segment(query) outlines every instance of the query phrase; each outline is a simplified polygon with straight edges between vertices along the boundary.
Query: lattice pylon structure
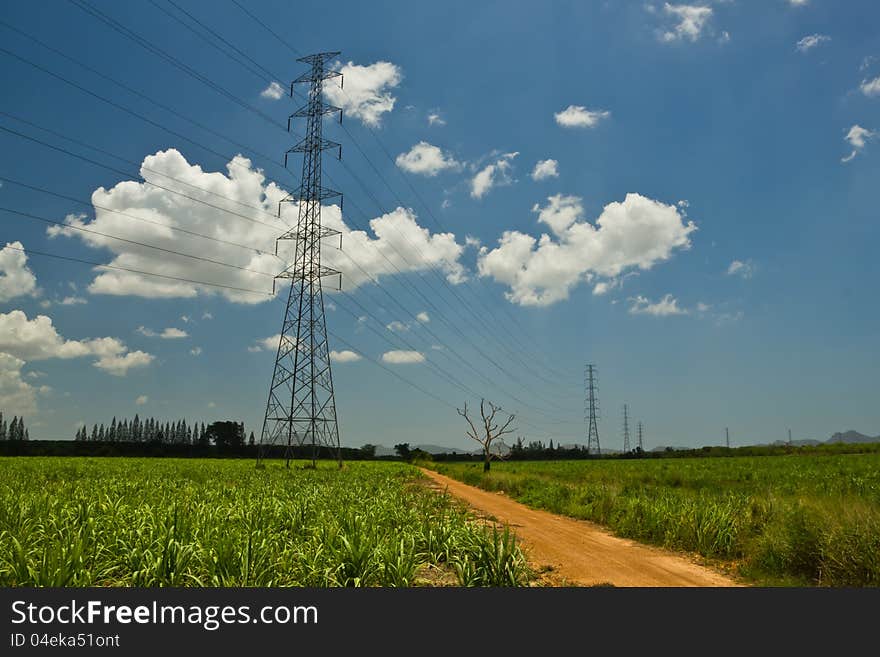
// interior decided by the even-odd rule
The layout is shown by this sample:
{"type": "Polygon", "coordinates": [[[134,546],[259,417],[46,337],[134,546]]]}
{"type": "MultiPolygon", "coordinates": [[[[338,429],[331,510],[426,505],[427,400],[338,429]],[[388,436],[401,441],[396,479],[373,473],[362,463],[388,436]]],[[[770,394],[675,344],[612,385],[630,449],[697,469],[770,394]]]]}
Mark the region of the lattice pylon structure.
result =
{"type": "Polygon", "coordinates": [[[336,231],[321,225],[321,203],[331,197],[342,197],[339,192],[322,186],[322,154],[324,150],[337,149],[341,160],[341,144],[322,138],[323,116],[339,112],[340,124],[343,110],[323,102],[323,85],[326,80],[341,76],[340,72],[326,69],[327,61],[338,56],[340,52],[325,52],[300,58],[310,69],[291,83],[290,92],[292,98],[295,84],[308,84],[307,103],[288,118],[288,131],[292,119],[306,118],[306,130],[303,139],[284,154],[285,167],[291,153],[303,153],[301,185],[278,203],[279,218],[283,202],[297,203],[297,225],[278,237],[276,252],[280,240],[292,240],[295,246],[293,262],[274,278],[291,280],[260,440],[258,460],[263,458],[270,446],[285,445],[285,464],[289,467],[294,446],[312,445],[313,466],[321,445],[335,450],[341,466],[341,452],[321,279],[338,275],[341,288],[341,272],[321,265],[321,240],[340,234],[336,231]]]}
{"type": "Polygon", "coordinates": [[[585,402],[585,421],[587,424],[587,453],[592,454],[601,455],[601,451],[597,421],[599,415],[598,388],[598,377],[596,366],[592,364],[587,364],[585,368],[585,389],[586,393],[585,402]]]}
{"type": "Polygon", "coordinates": [[[637,427],[638,447],[640,451],[644,451],[643,432],[643,425],[641,421],[639,421],[637,427]]]}
{"type": "Polygon", "coordinates": [[[628,404],[623,404],[623,452],[627,454],[630,450],[630,437],[628,419],[628,404]]]}

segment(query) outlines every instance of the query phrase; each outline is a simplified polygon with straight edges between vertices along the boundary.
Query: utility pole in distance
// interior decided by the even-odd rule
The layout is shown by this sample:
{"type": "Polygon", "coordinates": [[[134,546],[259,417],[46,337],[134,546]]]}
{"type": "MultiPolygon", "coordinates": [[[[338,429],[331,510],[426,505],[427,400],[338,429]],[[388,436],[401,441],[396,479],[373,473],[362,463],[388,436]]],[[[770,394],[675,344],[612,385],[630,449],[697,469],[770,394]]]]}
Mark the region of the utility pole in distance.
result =
{"type": "Polygon", "coordinates": [[[637,427],[638,443],[638,447],[641,452],[645,451],[644,450],[643,437],[643,425],[641,421],[639,421],[637,427]]]}
{"type": "Polygon", "coordinates": [[[599,407],[597,395],[598,384],[596,367],[592,364],[587,364],[585,374],[585,386],[586,390],[585,409],[585,419],[587,423],[587,453],[592,454],[601,455],[601,451],[597,424],[597,420],[599,412],[599,407]]]}
{"type": "Polygon", "coordinates": [[[726,438],[726,446],[729,450],[730,446],[729,429],[727,428],[725,428],[726,438]]]}
{"type": "Polygon", "coordinates": [[[623,449],[624,453],[628,453],[630,450],[630,439],[628,421],[628,405],[625,403],[623,406],[623,439],[624,437],[623,449]]]}

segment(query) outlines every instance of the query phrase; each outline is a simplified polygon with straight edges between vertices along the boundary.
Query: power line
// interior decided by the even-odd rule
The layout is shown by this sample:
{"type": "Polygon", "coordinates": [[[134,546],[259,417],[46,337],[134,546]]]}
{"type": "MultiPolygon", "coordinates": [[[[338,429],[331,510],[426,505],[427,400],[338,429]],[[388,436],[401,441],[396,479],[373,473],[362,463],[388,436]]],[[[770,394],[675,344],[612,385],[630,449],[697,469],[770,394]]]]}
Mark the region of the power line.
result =
{"type": "Polygon", "coordinates": [[[0,130],[41,145],[45,147],[100,167],[120,174],[128,178],[141,178],[143,183],[169,192],[195,202],[263,226],[278,230],[279,225],[272,225],[197,198],[148,180],[138,175],[134,175],[98,161],[23,133],[0,125],[0,130]]]}
{"type": "MultiPolygon", "coordinates": [[[[536,412],[542,414],[552,415],[535,406],[531,405],[495,383],[494,386],[500,390],[503,394],[526,408],[530,408],[536,412]]],[[[382,321],[377,317],[367,308],[353,297],[343,292],[344,295],[353,303],[358,306],[365,315],[371,318],[379,324],[383,325],[382,321]]],[[[470,388],[465,389],[458,379],[446,373],[447,377],[456,381],[452,382],[465,392],[476,397],[481,397],[481,395],[470,388]]],[[[405,339],[403,335],[396,333],[386,326],[385,329],[394,335],[410,349],[418,352],[418,350],[412,343],[405,339]]],[[[451,350],[459,359],[464,365],[473,371],[482,378],[486,377],[477,370],[453,350],[451,350]]],[[[357,319],[357,314],[339,304],[343,309],[357,319]]],[[[393,347],[394,345],[381,334],[376,333],[393,347]]],[[[433,363],[430,359],[426,358],[426,362],[433,363]]],[[[487,378],[487,380],[492,385],[491,381],[487,378]]]]}
{"type": "Polygon", "coordinates": [[[118,210],[113,209],[88,201],[49,190],[6,177],[0,175],[0,181],[16,185],[28,189],[97,209],[163,228],[223,244],[236,247],[263,255],[279,257],[273,253],[261,250],[254,247],[206,235],[168,224],[163,223],[134,215],[118,210]]]}
{"type": "Polygon", "coordinates": [[[169,4],[185,15],[198,25],[241,55],[247,59],[255,66],[266,72],[271,77],[267,77],[239,59],[233,56],[227,51],[220,47],[203,34],[159,4],[154,0],[149,0],[152,5],[183,26],[214,48],[245,68],[255,75],[270,83],[278,80],[272,78],[270,73],[244,53],[230,43],[216,32],[207,26],[177,4],[171,0],[167,0],[169,4]]]}
{"type": "Polygon", "coordinates": [[[257,108],[239,98],[220,85],[211,80],[144,38],[84,0],[68,0],[73,4],[110,27],[115,31],[136,43],[204,83],[245,109],[261,117],[268,122],[284,129],[280,124],[275,123],[274,119],[257,108]]]}
{"type": "MultiPolygon", "coordinates": [[[[198,128],[235,146],[258,156],[273,165],[284,170],[286,174],[290,174],[288,170],[272,158],[248,146],[234,140],[228,136],[213,129],[196,120],[191,118],[120,81],[101,72],[96,69],[40,40],[36,37],[0,19],[0,24],[31,40],[63,58],[108,81],[198,128]]],[[[193,140],[182,137],[206,151],[216,155],[226,162],[230,161],[229,157],[193,140]]],[[[159,124],[154,124],[165,130],[169,130],[159,124]]]]}
{"type": "MultiPolygon", "coordinates": [[[[154,121],[148,117],[92,91],[85,87],[5,48],[0,47],[1,52],[20,61],[89,95],[172,135],[180,139],[204,149],[228,161],[228,157],[188,137],[154,121]]],[[[124,171],[122,175],[131,176],[131,174],[124,171]]]]}
{"type": "MultiPolygon", "coordinates": [[[[485,396],[478,393],[439,365],[434,361],[423,354],[424,361],[433,372],[466,394],[479,398],[485,396]]],[[[396,345],[381,332],[376,330],[372,325],[366,323],[366,328],[394,349],[396,345]]],[[[385,327],[386,331],[393,335],[406,347],[419,353],[417,348],[402,336],[385,327]]],[[[372,319],[382,326],[382,322],[375,315],[371,313],[361,304],[349,295],[345,295],[372,319]]],[[[515,401],[540,413],[541,411],[499,388],[506,396],[511,397],[515,401]]],[[[338,307],[353,317],[357,319],[359,315],[337,300],[338,307]]],[[[540,430],[539,426],[522,418],[522,413],[516,412],[522,422],[533,429],[540,430]]],[[[543,420],[535,419],[539,422],[544,422],[543,420]]]]}
{"type": "Polygon", "coordinates": [[[158,277],[182,282],[220,288],[249,293],[268,296],[272,297],[271,293],[249,289],[191,279],[145,271],[116,265],[105,264],[79,258],[43,252],[31,249],[18,248],[7,244],[4,248],[24,253],[27,255],[36,255],[53,258],[90,265],[105,269],[118,270],[150,276],[158,277]]]}
{"type": "MultiPolygon", "coordinates": [[[[506,368],[480,348],[477,344],[462,332],[460,328],[452,324],[448,324],[451,328],[460,334],[465,341],[469,342],[480,355],[502,373],[518,385],[522,385],[518,378],[506,368]]],[[[488,326],[477,311],[469,306],[454,290],[444,276],[440,273],[436,267],[431,266],[429,269],[463,306],[467,306],[471,311],[471,317],[476,317],[487,329],[488,326]]],[[[493,335],[481,332],[483,338],[490,342],[494,342],[503,347],[531,373],[543,379],[540,375],[536,374],[533,369],[526,364],[496,336],[493,341],[493,335]]],[[[350,172],[379,208],[381,212],[386,213],[385,209],[359,178],[350,172]]],[[[424,262],[430,262],[423,253],[402,231],[398,231],[407,242],[416,252],[424,262]]],[[[461,309],[446,300],[448,306],[454,310],[458,316],[468,322],[467,316],[463,315],[461,309]]],[[[408,259],[398,249],[398,253],[407,263],[412,266],[408,259]]],[[[551,405],[555,405],[553,401],[548,401],[551,405]]],[[[403,203],[398,196],[398,202],[403,203]]],[[[480,330],[471,322],[472,326],[480,330]]],[[[539,392],[535,394],[542,396],[539,392]]],[[[557,383],[546,380],[550,383],[557,383]]]]}
{"type": "MultiPolygon", "coordinates": [[[[86,148],[134,166],[144,171],[160,176],[209,195],[214,196],[249,209],[255,210],[273,219],[279,219],[276,215],[266,212],[266,210],[220,194],[187,182],[163,172],[147,167],[136,161],[125,158],[114,153],[87,143],[46,127],[42,126],[22,117],[0,110],[0,115],[7,117],[43,131],[82,147],[86,148]]],[[[122,173],[128,177],[135,177],[147,181],[141,174],[135,175],[115,169],[110,170],[122,173]]],[[[271,226],[275,229],[279,226],[271,226]]]]}
{"type": "MultiPolygon", "coordinates": [[[[473,389],[471,389],[432,360],[423,354],[424,360],[432,370],[451,384],[467,394],[479,396],[473,389]]],[[[365,327],[386,343],[394,350],[397,346],[381,332],[368,323],[365,327]]],[[[385,328],[391,333],[407,347],[417,353],[421,353],[408,341],[401,336],[385,328]]],[[[358,319],[358,315],[353,311],[337,299],[337,306],[356,319],[358,319]]],[[[377,318],[349,295],[345,297],[354,302],[373,319],[381,325],[381,321],[377,318]]]]}
{"type": "Polygon", "coordinates": [[[66,229],[70,229],[92,234],[119,241],[179,256],[197,260],[221,266],[228,267],[268,277],[274,278],[274,274],[258,271],[244,267],[170,249],[116,236],[92,229],[50,219],[22,211],[0,206],[0,211],[46,223],[60,226],[66,229]]]}
{"type": "MultiPolygon", "coordinates": [[[[458,351],[444,343],[429,326],[422,323],[416,314],[406,308],[392,295],[383,287],[379,285],[359,263],[346,251],[342,251],[355,266],[388,297],[391,301],[407,314],[428,333],[442,346],[458,359],[467,368],[474,372],[479,377],[487,381],[490,385],[494,385],[500,389],[504,394],[519,403],[532,408],[538,408],[527,404],[511,393],[507,392],[496,383],[492,383],[490,379],[486,375],[475,368],[467,359],[460,355],[458,351]]],[[[382,321],[377,318],[352,297],[347,295],[370,316],[374,318],[378,323],[382,324],[382,321]]]]}
{"type": "Polygon", "coordinates": [[[231,0],[237,7],[251,18],[265,29],[284,45],[288,47],[292,52],[298,56],[303,54],[289,44],[284,38],[279,35],[267,25],[240,3],[236,0],[231,0]]]}
{"type": "Polygon", "coordinates": [[[328,330],[328,334],[337,342],[348,348],[394,376],[408,385],[418,390],[424,394],[453,409],[457,407],[448,401],[427,390],[421,386],[407,379],[398,373],[383,364],[379,361],[359,351],[350,343],[334,333],[328,330]]]}

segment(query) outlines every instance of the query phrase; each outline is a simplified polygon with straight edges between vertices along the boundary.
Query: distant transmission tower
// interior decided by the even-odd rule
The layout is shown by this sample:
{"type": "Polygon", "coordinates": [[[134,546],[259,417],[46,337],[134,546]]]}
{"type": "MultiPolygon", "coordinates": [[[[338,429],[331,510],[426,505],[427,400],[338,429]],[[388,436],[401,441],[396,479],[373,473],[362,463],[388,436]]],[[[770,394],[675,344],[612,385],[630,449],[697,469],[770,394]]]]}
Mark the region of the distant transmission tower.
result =
{"type": "Polygon", "coordinates": [[[643,434],[643,425],[641,421],[639,421],[637,427],[638,443],[638,447],[640,451],[644,451],[643,434]]]}
{"type": "Polygon", "coordinates": [[[788,432],[788,444],[791,445],[792,443],[791,429],[789,427],[788,432]]]}
{"type": "Polygon", "coordinates": [[[286,466],[290,466],[293,446],[311,444],[313,465],[320,445],[334,449],[342,462],[321,281],[322,277],[339,275],[341,284],[341,272],[321,266],[321,239],[340,233],[321,225],[321,206],[324,199],[342,195],[321,185],[321,163],[323,150],[338,148],[341,159],[341,145],[322,137],[323,115],[338,112],[341,124],[342,109],[324,103],[322,91],[324,80],[340,76],[339,72],[325,69],[325,63],[340,52],[326,52],[297,59],[310,66],[310,70],[291,83],[290,92],[292,98],[295,83],[308,83],[308,103],[288,118],[288,131],[292,118],[306,118],[305,137],[285,153],[285,167],[289,153],[303,153],[301,185],[281,201],[298,203],[298,224],[280,236],[277,240],[293,240],[295,244],[293,263],[275,278],[292,280],[277,352],[260,441],[258,458],[262,458],[265,449],[284,443],[286,466]]]}
{"type": "Polygon", "coordinates": [[[726,440],[726,446],[729,450],[730,446],[729,429],[727,428],[725,428],[726,440]]]}
{"type": "Polygon", "coordinates": [[[587,453],[592,454],[601,455],[601,450],[598,431],[597,422],[599,412],[597,395],[598,383],[596,368],[593,364],[586,365],[585,378],[586,397],[585,400],[585,420],[587,423],[587,453]]]}
{"type": "Polygon", "coordinates": [[[628,405],[624,403],[623,408],[623,435],[624,439],[623,448],[624,453],[628,453],[630,450],[630,438],[628,420],[628,405]]]}

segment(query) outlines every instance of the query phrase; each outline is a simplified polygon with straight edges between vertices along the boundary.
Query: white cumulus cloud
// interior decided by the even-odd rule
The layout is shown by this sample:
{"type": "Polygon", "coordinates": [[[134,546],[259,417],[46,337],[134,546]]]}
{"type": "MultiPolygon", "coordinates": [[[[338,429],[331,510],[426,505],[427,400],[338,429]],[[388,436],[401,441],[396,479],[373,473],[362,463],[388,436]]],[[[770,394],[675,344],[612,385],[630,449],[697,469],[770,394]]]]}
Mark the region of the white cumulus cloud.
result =
{"type": "Polygon", "coordinates": [[[273,100],[278,100],[286,93],[284,88],[277,82],[273,81],[260,93],[261,97],[273,100]]]}
{"type": "Polygon", "coordinates": [[[0,302],[5,302],[20,296],[36,296],[38,292],[36,278],[27,265],[27,255],[23,251],[24,247],[20,241],[8,242],[4,248],[0,250],[0,302]]]}
{"type": "Polygon", "coordinates": [[[640,295],[630,299],[632,303],[629,309],[630,314],[645,314],[655,316],[664,316],[688,314],[688,311],[678,306],[678,301],[671,294],[667,294],[657,302],[653,302],[645,297],[640,295]]]}
{"type": "Polygon", "coordinates": [[[344,350],[340,351],[330,351],[330,358],[332,362],[339,363],[355,362],[361,360],[361,356],[356,352],[349,350],[344,350]]]}
{"type": "Polygon", "coordinates": [[[395,320],[386,325],[386,329],[392,332],[404,332],[409,331],[410,328],[408,324],[395,320]]]}
{"type": "Polygon", "coordinates": [[[130,369],[148,365],[155,358],[151,354],[140,351],[130,351],[119,339],[108,337],[80,340],[67,340],[58,333],[50,317],[43,315],[38,315],[31,321],[22,310],[14,310],[5,314],[0,314],[0,351],[27,361],[53,359],[67,359],[83,357],[91,357],[95,359],[93,365],[97,368],[117,376],[124,376],[130,369]]]}
{"type": "Polygon", "coordinates": [[[623,201],[606,205],[594,225],[584,220],[581,199],[573,196],[557,195],[549,197],[547,206],[534,206],[539,222],[548,226],[551,234],[542,234],[539,238],[517,231],[505,231],[494,249],[483,247],[478,258],[478,273],[510,287],[505,295],[511,302],[526,306],[544,306],[568,298],[570,291],[580,283],[593,281],[597,278],[615,278],[628,269],[648,270],[671,257],[675,251],[690,248],[689,234],[697,228],[681,214],[678,208],[631,192],[623,201]]]}
{"type": "Polygon", "coordinates": [[[248,351],[252,352],[267,351],[274,351],[278,349],[279,344],[281,337],[280,333],[272,336],[258,340],[252,345],[248,347],[248,351]]]}
{"type": "Polygon", "coordinates": [[[22,379],[22,368],[27,362],[8,353],[0,352],[0,404],[6,417],[10,420],[14,416],[30,416],[35,414],[37,410],[37,397],[38,389],[22,379]]]}
{"type": "MultiPolygon", "coordinates": [[[[130,271],[96,269],[88,290],[94,294],[129,295],[150,298],[184,298],[219,295],[234,303],[256,304],[270,299],[272,276],[293,260],[294,239],[279,242],[280,261],[273,255],[276,238],[297,220],[296,203],[281,203],[281,220],[275,218],[280,202],[289,192],[266,180],[261,170],[253,168],[249,159],[237,155],[227,166],[227,172],[210,172],[188,162],[176,149],[170,149],[145,157],[141,174],[166,189],[135,181],[122,181],[110,189],[98,188],[91,196],[96,209],[94,219],[69,214],[66,223],[130,240],[226,263],[231,267],[156,251],[139,245],[65,227],[49,227],[49,237],[77,239],[91,247],[111,254],[105,263],[115,266],[258,292],[253,293],[143,275],[130,271]],[[173,189],[206,203],[201,203],[167,190],[173,189]],[[223,242],[211,241],[181,231],[197,233],[223,242]]],[[[434,234],[421,226],[413,210],[400,207],[370,221],[364,230],[354,230],[344,222],[338,205],[327,205],[322,208],[322,224],[342,232],[346,255],[328,243],[322,250],[322,263],[343,272],[344,288],[351,290],[364,282],[384,276],[439,268],[453,284],[464,281],[467,273],[459,260],[464,248],[451,233],[434,234]]]]}
{"type": "Polygon", "coordinates": [[[383,353],[381,360],[384,362],[390,364],[410,364],[425,362],[425,357],[420,351],[398,350],[394,350],[383,353]]]}
{"type": "Polygon", "coordinates": [[[417,320],[422,323],[426,323],[430,322],[430,317],[428,313],[424,311],[417,313],[416,318],[417,320]]]}
{"type": "Polygon", "coordinates": [[[802,38],[796,43],[796,49],[800,52],[804,53],[822,44],[822,43],[832,41],[829,36],[816,33],[815,34],[809,35],[802,38]]]}
{"type": "Polygon", "coordinates": [[[135,331],[147,337],[157,337],[163,339],[179,339],[188,337],[188,333],[175,327],[169,327],[159,332],[149,329],[143,326],[139,326],[135,331]]]}
{"type": "Polygon", "coordinates": [[[139,395],[135,400],[135,404],[139,406],[144,405],[149,401],[149,397],[146,395],[139,395]]]}
{"type": "Polygon", "coordinates": [[[343,86],[340,86],[338,77],[329,79],[324,84],[324,93],[330,103],[342,108],[347,116],[353,117],[372,127],[377,127],[381,124],[382,116],[393,110],[396,100],[392,90],[399,85],[403,77],[401,69],[393,63],[381,61],[368,65],[357,65],[350,61],[337,69],[343,74],[343,86]]]}
{"type": "Polygon", "coordinates": [[[440,148],[425,141],[420,141],[411,148],[408,152],[399,154],[395,161],[398,167],[408,172],[433,177],[445,170],[459,170],[462,165],[454,159],[452,155],[443,152],[440,148]]]}
{"type": "Polygon", "coordinates": [[[845,157],[840,160],[845,163],[851,161],[860,152],[866,147],[867,141],[876,137],[877,133],[874,131],[866,129],[856,124],[852,126],[844,138],[852,148],[851,154],[845,157]]]}
{"type": "Polygon", "coordinates": [[[659,35],[661,41],[668,43],[687,40],[693,42],[697,41],[703,33],[713,14],[713,9],[707,6],[697,5],[675,5],[665,2],[663,8],[664,13],[672,19],[674,23],[669,29],[662,30],[659,35]]]}
{"type": "Polygon", "coordinates": [[[510,185],[513,181],[511,174],[512,160],[518,155],[518,151],[504,154],[494,162],[481,169],[471,180],[471,196],[478,199],[481,198],[493,188],[497,186],[510,185]]]}
{"type": "Polygon", "coordinates": [[[555,119],[557,124],[564,127],[590,128],[595,127],[602,120],[610,117],[610,111],[604,110],[590,110],[583,106],[575,105],[569,105],[567,108],[554,114],[555,119]]]}
{"type": "Polygon", "coordinates": [[[431,126],[437,125],[442,126],[446,125],[446,121],[436,112],[430,112],[427,117],[428,124],[431,126]]]}
{"type": "Polygon", "coordinates": [[[536,181],[545,180],[551,178],[555,178],[559,176],[558,167],[558,162],[553,159],[548,159],[546,160],[541,160],[537,162],[531,174],[532,179],[536,181]]]}
{"type": "Polygon", "coordinates": [[[864,80],[860,85],[860,90],[865,96],[872,97],[880,95],[880,76],[870,80],[864,80]]]}
{"type": "Polygon", "coordinates": [[[753,276],[755,269],[754,264],[750,261],[733,260],[730,264],[727,270],[727,274],[733,276],[738,276],[744,279],[748,279],[753,276]]]}

